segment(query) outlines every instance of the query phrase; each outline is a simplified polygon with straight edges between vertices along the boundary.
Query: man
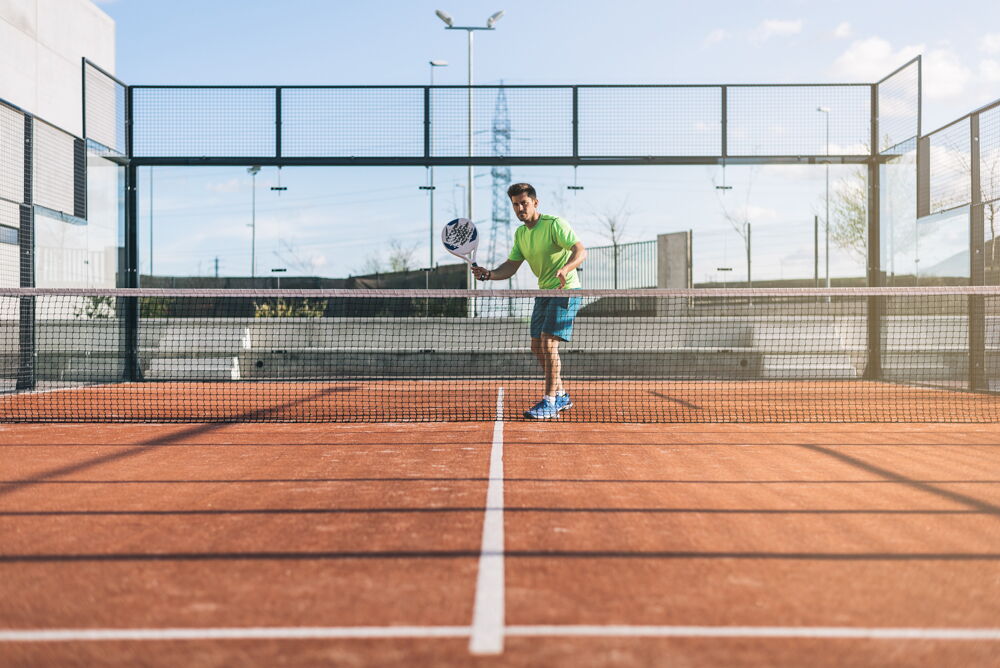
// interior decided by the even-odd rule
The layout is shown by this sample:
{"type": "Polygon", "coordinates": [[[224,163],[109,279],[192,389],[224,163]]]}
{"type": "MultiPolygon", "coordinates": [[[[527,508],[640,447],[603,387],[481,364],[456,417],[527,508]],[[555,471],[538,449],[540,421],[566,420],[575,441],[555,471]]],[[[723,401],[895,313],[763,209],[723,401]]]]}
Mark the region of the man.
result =
{"type": "MultiPolygon", "coordinates": [[[[489,270],[483,267],[474,267],[472,271],[479,281],[506,280],[515,274],[525,259],[538,279],[539,289],[577,289],[581,286],[576,270],[587,256],[586,250],[566,221],[557,217],[539,214],[536,190],[529,183],[518,183],[511,186],[507,192],[517,217],[524,224],[516,230],[513,246],[507,260],[497,268],[489,270]]],[[[574,319],[581,303],[580,297],[537,297],[535,301],[530,325],[531,349],[544,371],[545,387],[542,399],[524,414],[527,418],[538,419],[556,418],[560,412],[574,406],[562,383],[558,343],[571,340],[574,319]]]]}

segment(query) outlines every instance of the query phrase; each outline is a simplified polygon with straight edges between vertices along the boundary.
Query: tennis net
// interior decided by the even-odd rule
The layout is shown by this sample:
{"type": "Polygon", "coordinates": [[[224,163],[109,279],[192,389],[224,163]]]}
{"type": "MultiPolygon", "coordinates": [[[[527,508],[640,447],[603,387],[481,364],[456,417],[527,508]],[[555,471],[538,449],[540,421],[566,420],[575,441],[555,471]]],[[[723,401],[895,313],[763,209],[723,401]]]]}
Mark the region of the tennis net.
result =
{"type": "MultiPolygon", "coordinates": [[[[495,420],[502,388],[502,418],[517,419],[544,394],[542,366],[530,344],[529,323],[534,297],[566,297],[561,291],[327,290],[135,290],[0,289],[0,422],[362,422],[495,420]]],[[[582,300],[571,341],[559,344],[563,382],[575,405],[557,416],[559,421],[626,422],[997,422],[1000,410],[1000,287],[950,287],[946,288],[572,291],[582,300]]]]}

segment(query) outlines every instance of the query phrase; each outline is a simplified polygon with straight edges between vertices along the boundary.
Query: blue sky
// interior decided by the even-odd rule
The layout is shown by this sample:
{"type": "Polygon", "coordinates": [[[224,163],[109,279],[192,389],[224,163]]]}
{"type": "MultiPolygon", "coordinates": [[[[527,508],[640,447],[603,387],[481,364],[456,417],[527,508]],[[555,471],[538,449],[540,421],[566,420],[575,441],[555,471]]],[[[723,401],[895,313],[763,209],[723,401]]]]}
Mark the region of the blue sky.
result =
{"type": "MultiPolygon", "coordinates": [[[[447,60],[451,66],[436,71],[436,84],[466,83],[466,33],[445,30],[433,10],[446,9],[459,25],[478,25],[499,8],[506,12],[494,32],[476,34],[475,77],[476,83],[545,84],[628,83],[778,83],[873,82],[919,53],[924,57],[924,133],[1000,96],[1000,2],[817,2],[805,0],[722,2],[710,7],[686,2],[426,1],[246,0],[111,0],[97,3],[117,22],[117,76],[132,84],[426,84],[429,59],[447,60]]],[[[258,272],[287,260],[289,247],[305,273],[339,276],[358,271],[373,251],[364,229],[374,223],[414,248],[420,265],[426,264],[428,238],[424,169],[285,169],[280,178],[289,189],[279,196],[266,188],[277,183],[278,171],[265,169],[258,177],[258,272]]],[[[711,280],[714,267],[739,264],[743,244],[723,219],[713,181],[721,175],[706,168],[622,168],[614,170],[515,169],[514,179],[535,180],[542,196],[542,209],[569,216],[587,244],[601,244],[599,213],[624,206],[631,212],[627,240],[651,239],[659,232],[695,229],[696,281],[711,280]],[[564,188],[576,177],[588,188],[575,196],[564,188]]],[[[180,170],[165,168],[156,172],[153,206],[156,273],[207,274],[219,256],[223,274],[240,274],[248,262],[249,179],[244,169],[180,170]]],[[[821,168],[729,169],[726,180],[735,186],[731,208],[754,209],[761,271],[778,278],[812,271],[812,219],[824,182],[821,168]]],[[[465,177],[464,169],[437,169],[437,215],[442,223],[458,211],[465,177]]],[[[489,217],[489,178],[478,169],[476,219],[489,217]]],[[[830,270],[835,275],[855,274],[857,262],[835,251],[830,270]]],[[[842,167],[833,178],[849,176],[842,167]]]]}

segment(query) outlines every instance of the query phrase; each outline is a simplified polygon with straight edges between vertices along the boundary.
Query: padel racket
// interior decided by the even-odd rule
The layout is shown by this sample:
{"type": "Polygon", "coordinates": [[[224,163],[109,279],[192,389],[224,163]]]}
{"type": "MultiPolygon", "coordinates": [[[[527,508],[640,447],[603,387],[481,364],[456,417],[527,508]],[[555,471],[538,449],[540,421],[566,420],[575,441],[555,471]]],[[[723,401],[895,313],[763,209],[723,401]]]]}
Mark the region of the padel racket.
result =
{"type": "Polygon", "coordinates": [[[475,256],[479,242],[477,230],[473,222],[465,218],[460,218],[450,221],[442,230],[442,241],[448,252],[464,260],[472,267],[477,267],[475,256]]]}

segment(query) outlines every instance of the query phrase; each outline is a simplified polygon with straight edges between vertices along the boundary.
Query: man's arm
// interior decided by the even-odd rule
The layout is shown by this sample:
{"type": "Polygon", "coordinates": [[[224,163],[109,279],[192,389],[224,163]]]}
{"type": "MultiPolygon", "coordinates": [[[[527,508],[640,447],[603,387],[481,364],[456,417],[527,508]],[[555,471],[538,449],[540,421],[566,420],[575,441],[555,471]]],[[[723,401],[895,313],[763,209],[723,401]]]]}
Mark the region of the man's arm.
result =
{"type": "Polygon", "coordinates": [[[474,267],[472,271],[477,280],[483,281],[492,280],[504,280],[511,277],[517,272],[523,261],[516,261],[508,259],[495,269],[489,270],[484,267],[474,267]]]}
{"type": "Polygon", "coordinates": [[[565,265],[556,272],[556,275],[559,279],[561,288],[565,287],[566,281],[566,277],[570,272],[578,267],[586,258],[587,252],[582,243],[578,241],[571,249],[571,256],[565,265]]]}

